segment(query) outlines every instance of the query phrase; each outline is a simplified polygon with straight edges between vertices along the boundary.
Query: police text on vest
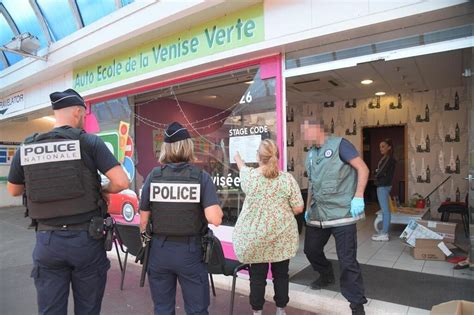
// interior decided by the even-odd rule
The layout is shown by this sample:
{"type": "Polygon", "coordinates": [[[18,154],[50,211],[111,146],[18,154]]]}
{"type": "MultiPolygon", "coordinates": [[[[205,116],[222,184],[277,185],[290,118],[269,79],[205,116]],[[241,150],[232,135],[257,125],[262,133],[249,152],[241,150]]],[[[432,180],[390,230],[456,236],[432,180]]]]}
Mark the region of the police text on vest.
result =
{"type": "Polygon", "coordinates": [[[70,141],[48,142],[44,143],[30,144],[22,145],[20,149],[21,161],[21,166],[44,163],[74,160],[81,160],[80,144],[79,140],[72,140],[70,141]]]}
{"type": "Polygon", "coordinates": [[[196,203],[200,203],[200,184],[183,184],[169,183],[150,183],[150,202],[173,202],[196,203]]]}

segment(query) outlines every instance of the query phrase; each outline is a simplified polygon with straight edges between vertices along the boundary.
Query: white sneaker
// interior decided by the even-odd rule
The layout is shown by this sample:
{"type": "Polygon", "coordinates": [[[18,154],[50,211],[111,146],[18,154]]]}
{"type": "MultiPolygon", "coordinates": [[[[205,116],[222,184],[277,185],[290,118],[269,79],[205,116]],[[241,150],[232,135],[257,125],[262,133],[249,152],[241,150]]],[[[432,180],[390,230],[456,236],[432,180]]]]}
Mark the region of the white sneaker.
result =
{"type": "Polygon", "coordinates": [[[374,234],[371,239],[374,241],[389,241],[389,235],[387,233],[383,233],[381,234],[374,234]]]}

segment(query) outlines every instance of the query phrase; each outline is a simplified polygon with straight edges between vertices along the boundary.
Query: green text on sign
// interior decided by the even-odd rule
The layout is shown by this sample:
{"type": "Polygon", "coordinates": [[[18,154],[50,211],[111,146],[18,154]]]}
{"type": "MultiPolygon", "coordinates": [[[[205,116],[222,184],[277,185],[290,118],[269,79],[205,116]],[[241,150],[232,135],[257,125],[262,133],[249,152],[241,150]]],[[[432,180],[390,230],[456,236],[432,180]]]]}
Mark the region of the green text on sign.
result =
{"type": "Polygon", "coordinates": [[[260,4],[192,28],[186,31],[175,34],[162,39],[155,40],[145,45],[137,47],[120,54],[110,57],[92,65],[79,69],[75,69],[73,73],[74,79],[74,90],[83,91],[159,69],[194,59],[259,42],[264,40],[263,5],[260,4]]]}

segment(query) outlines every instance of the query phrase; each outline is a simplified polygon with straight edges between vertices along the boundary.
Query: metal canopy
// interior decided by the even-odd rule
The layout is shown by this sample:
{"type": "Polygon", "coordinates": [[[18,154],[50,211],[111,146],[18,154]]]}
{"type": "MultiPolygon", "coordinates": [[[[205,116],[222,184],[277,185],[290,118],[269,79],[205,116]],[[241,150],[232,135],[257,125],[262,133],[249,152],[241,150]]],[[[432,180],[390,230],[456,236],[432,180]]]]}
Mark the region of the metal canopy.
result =
{"type": "MultiPolygon", "coordinates": [[[[53,0],[0,0],[0,47],[9,42],[16,35],[27,32],[37,37],[41,44],[40,50],[47,47],[53,42],[58,41],[74,32],[127,5],[135,1],[133,0],[53,0]]],[[[0,51],[0,71],[10,66],[25,58],[16,54],[4,51],[0,51]]]]}

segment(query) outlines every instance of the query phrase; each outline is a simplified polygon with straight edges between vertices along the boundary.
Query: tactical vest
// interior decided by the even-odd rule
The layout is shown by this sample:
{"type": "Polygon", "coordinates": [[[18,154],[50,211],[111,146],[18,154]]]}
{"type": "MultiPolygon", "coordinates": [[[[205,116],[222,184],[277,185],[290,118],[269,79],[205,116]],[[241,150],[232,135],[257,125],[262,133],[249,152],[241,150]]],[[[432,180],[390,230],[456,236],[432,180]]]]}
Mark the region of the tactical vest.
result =
{"type": "Polygon", "coordinates": [[[91,171],[80,158],[85,152],[85,145],[81,139],[81,134],[85,132],[81,129],[69,128],[57,128],[47,133],[32,136],[26,139],[20,150],[21,164],[24,171],[27,200],[29,215],[32,219],[47,219],[70,216],[90,212],[98,209],[98,203],[101,197],[100,192],[101,187],[99,174],[91,171]]]}
{"type": "Polygon", "coordinates": [[[341,226],[351,224],[363,218],[364,214],[357,217],[352,217],[350,210],[352,197],[354,197],[357,185],[357,171],[350,165],[341,160],[339,154],[339,149],[342,138],[338,137],[329,137],[324,145],[320,149],[313,148],[309,151],[307,159],[305,164],[311,186],[312,196],[311,204],[307,216],[307,223],[314,226],[325,227],[341,226]]]}
{"type": "Polygon", "coordinates": [[[202,171],[197,167],[190,165],[174,168],[166,165],[161,167],[156,167],[152,172],[152,176],[150,186],[150,201],[152,212],[152,220],[153,234],[168,236],[192,236],[201,235],[205,230],[207,225],[200,199],[201,191],[201,177],[202,171]]]}

